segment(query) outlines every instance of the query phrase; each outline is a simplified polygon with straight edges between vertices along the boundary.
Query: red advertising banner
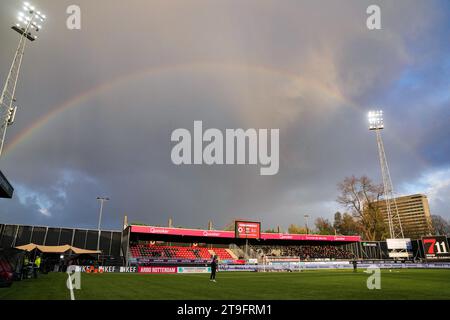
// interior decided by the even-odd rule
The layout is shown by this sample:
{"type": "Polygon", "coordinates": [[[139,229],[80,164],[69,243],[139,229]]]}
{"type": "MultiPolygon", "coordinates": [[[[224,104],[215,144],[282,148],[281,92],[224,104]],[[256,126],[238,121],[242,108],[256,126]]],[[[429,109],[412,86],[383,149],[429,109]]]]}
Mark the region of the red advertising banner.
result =
{"type": "MultiPolygon", "coordinates": [[[[220,238],[228,238],[230,239],[235,238],[235,231],[205,230],[178,228],[171,228],[147,226],[131,226],[131,232],[134,233],[157,234],[186,236],[220,238]]],[[[289,240],[312,241],[325,241],[354,242],[358,242],[362,239],[358,236],[345,236],[323,235],[307,235],[268,233],[253,232],[254,237],[258,233],[256,238],[260,238],[262,240],[289,240]]],[[[239,222],[242,223],[249,223],[258,224],[259,229],[261,224],[253,222],[239,222]]],[[[240,237],[249,239],[252,237],[243,235],[240,237]]]]}
{"type": "Polygon", "coordinates": [[[235,237],[237,238],[252,239],[259,239],[260,235],[261,223],[257,222],[252,222],[236,221],[235,224],[235,237]]]}
{"type": "Polygon", "coordinates": [[[267,233],[261,233],[261,240],[297,240],[306,241],[304,240],[311,241],[330,241],[351,242],[357,242],[361,240],[360,236],[342,236],[320,235],[305,235],[289,234],[267,233]]]}
{"type": "Polygon", "coordinates": [[[204,237],[234,238],[234,232],[232,231],[203,230],[192,229],[172,228],[144,226],[131,226],[131,232],[134,233],[162,234],[169,235],[191,236],[204,237]]]}
{"type": "Polygon", "coordinates": [[[145,266],[142,266],[138,267],[138,273],[157,274],[172,274],[177,273],[178,270],[177,267],[163,267],[145,266]]]}

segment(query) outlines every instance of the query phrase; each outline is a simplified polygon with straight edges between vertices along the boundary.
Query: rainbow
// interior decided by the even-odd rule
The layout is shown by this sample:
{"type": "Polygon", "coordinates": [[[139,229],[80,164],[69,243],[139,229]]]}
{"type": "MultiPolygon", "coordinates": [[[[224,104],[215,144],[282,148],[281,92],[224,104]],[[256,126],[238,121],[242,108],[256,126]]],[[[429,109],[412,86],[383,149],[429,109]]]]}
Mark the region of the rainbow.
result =
{"type": "MultiPolygon", "coordinates": [[[[182,69],[194,68],[196,70],[200,69],[221,68],[256,71],[280,75],[286,77],[296,80],[304,80],[301,76],[295,73],[275,68],[271,66],[243,64],[224,62],[190,62],[192,63],[176,64],[152,67],[141,70],[137,70],[128,74],[120,76],[94,87],[75,96],[61,104],[51,109],[51,111],[40,117],[28,127],[15,136],[13,140],[5,146],[5,156],[13,152],[19,146],[25,142],[42,128],[58,116],[70,109],[82,105],[82,103],[97,95],[107,92],[122,84],[126,83],[131,80],[151,74],[155,74],[182,69]]],[[[310,85],[319,90],[325,95],[332,97],[346,106],[360,110],[353,103],[349,101],[336,89],[331,88],[317,81],[312,82],[308,79],[310,85]]]]}

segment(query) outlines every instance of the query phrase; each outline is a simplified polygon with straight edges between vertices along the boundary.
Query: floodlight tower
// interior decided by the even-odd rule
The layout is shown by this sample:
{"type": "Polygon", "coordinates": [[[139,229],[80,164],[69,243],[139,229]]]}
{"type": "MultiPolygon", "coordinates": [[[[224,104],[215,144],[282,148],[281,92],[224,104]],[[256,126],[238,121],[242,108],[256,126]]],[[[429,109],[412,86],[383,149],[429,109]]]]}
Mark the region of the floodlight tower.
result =
{"type": "Polygon", "coordinates": [[[98,224],[98,234],[97,251],[101,250],[100,249],[100,241],[101,227],[101,223],[103,211],[104,204],[105,202],[110,200],[110,198],[106,197],[97,197],[97,199],[100,203],[99,221],[98,224]]]}
{"type": "Polygon", "coordinates": [[[381,132],[384,128],[383,111],[370,111],[368,115],[369,123],[369,130],[375,131],[376,135],[382,176],[384,192],[384,196],[386,204],[386,208],[388,219],[390,235],[391,239],[404,238],[404,235],[400,217],[398,211],[398,209],[394,195],[393,187],[387,160],[381,135],[381,132]]]}
{"type": "Polygon", "coordinates": [[[305,225],[306,233],[309,234],[308,222],[308,218],[311,217],[307,214],[305,214],[304,217],[305,221],[305,225]]]}
{"type": "Polygon", "coordinates": [[[26,1],[23,5],[23,11],[18,13],[17,22],[12,28],[12,29],[20,34],[20,40],[11,66],[1,94],[0,99],[0,157],[4,146],[7,128],[14,123],[17,107],[14,105],[16,101],[15,96],[16,89],[24,52],[27,41],[34,41],[38,38],[34,33],[39,31],[42,27],[41,22],[42,24],[47,17],[39,11],[33,6],[26,1]]]}

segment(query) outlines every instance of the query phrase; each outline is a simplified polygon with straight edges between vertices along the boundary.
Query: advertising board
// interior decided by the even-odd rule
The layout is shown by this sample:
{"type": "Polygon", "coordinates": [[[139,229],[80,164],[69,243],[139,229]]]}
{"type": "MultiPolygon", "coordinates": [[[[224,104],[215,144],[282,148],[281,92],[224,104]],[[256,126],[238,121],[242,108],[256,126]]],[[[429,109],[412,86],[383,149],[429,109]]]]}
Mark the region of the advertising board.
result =
{"type": "Polygon", "coordinates": [[[235,237],[237,238],[252,239],[259,239],[260,237],[261,222],[236,221],[235,224],[235,237]]]}
{"type": "Polygon", "coordinates": [[[450,259],[449,247],[447,239],[445,236],[430,236],[424,237],[422,239],[423,250],[424,249],[425,258],[429,260],[435,260],[450,259]]]}

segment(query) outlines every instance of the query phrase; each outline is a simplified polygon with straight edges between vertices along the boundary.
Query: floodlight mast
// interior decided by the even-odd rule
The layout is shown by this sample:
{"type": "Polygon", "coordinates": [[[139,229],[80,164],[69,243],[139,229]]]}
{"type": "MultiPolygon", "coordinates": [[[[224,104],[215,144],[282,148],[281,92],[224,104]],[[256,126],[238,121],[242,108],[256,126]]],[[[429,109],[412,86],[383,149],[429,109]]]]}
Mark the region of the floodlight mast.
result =
{"type": "Polygon", "coordinates": [[[98,234],[97,251],[101,250],[100,249],[100,243],[101,227],[101,223],[103,211],[104,204],[105,202],[110,200],[110,198],[106,197],[97,197],[97,199],[100,203],[99,221],[98,224],[98,234]]]}
{"type": "Polygon", "coordinates": [[[370,111],[368,115],[369,123],[369,130],[375,131],[376,135],[383,183],[384,195],[388,220],[390,236],[393,239],[404,238],[404,235],[400,217],[398,211],[398,209],[394,195],[393,186],[383,143],[381,135],[381,131],[384,127],[383,111],[370,111]]]}
{"type": "Polygon", "coordinates": [[[19,12],[17,19],[17,23],[11,28],[20,34],[20,38],[19,43],[0,97],[0,158],[2,154],[5,142],[7,128],[14,123],[17,107],[13,105],[16,101],[15,96],[19,74],[27,41],[35,41],[38,37],[33,33],[38,31],[42,28],[41,24],[46,19],[45,15],[38,11],[26,1],[23,6],[23,12],[19,12]]]}

